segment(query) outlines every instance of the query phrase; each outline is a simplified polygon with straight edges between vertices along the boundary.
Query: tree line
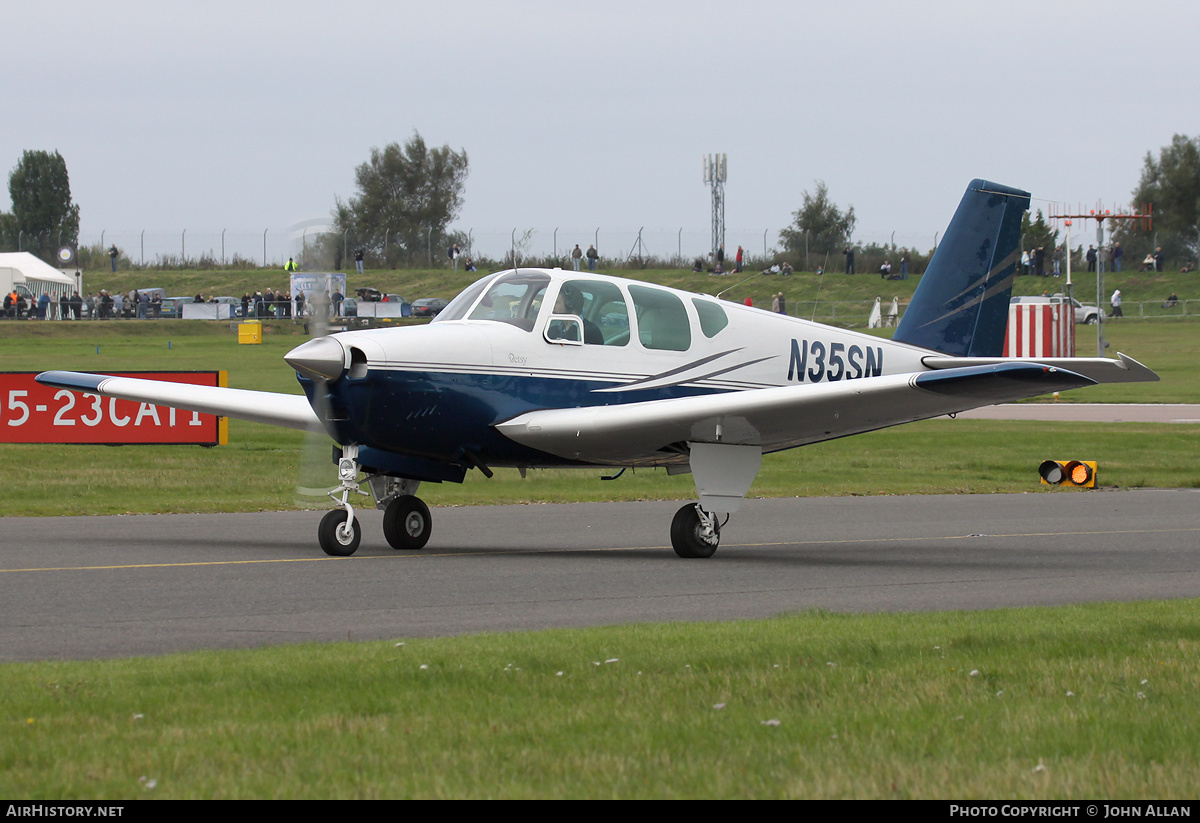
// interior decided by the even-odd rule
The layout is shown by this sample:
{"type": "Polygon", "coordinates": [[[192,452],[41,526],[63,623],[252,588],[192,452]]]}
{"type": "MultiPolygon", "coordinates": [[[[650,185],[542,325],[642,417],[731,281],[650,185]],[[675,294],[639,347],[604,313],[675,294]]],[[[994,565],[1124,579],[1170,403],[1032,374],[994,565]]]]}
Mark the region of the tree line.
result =
{"type": "MultiPolygon", "coordinates": [[[[355,169],[356,193],[345,201],[336,197],[331,215],[334,228],[307,250],[307,268],[347,267],[358,249],[372,261],[372,267],[396,268],[429,264],[429,256],[446,265],[450,248],[456,243],[465,254],[467,238],[447,228],[461,211],[469,163],[465,149],[430,147],[416,131],[408,141],[371,149],[370,158],[355,169]]],[[[1154,222],[1148,227],[1140,221],[1108,220],[1108,236],[1123,247],[1127,264],[1160,246],[1168,259],[1180,264],[1200,259],[1200,139],[1177,134],[1157,155],[1147,152],[1138,186],[1132,194],[1134,205],[1151,204],[1154,222]]],[[[58,151],[25,151],[8,178],[12,212],[0,212],[0,251],[27,250],[51,262],[61,246],[78,247],[80,206],[72,201],[66,162],[58,151]]],[[[921,273],[930,253],[880,244],[853,244],[857,219],[852,205],[843,210],[830,197],[827,185],[818,179],[813,192],[806,191],[790,225],[780,231],[781,252],[775,258],[801,268],[843,270],[846,249],[855,248],[857,271],[874,273],[884,258],[898,271],[900,254],[910,255],[910,273],[921,273]]],[[[1050,227],[1040,211],[1024,216],[1021,242],[1025,250],[1059,248],[1059,231],[1050,227]]],[[[80,249],[80,264],[104,263],[107,249],[80,249]]]]}

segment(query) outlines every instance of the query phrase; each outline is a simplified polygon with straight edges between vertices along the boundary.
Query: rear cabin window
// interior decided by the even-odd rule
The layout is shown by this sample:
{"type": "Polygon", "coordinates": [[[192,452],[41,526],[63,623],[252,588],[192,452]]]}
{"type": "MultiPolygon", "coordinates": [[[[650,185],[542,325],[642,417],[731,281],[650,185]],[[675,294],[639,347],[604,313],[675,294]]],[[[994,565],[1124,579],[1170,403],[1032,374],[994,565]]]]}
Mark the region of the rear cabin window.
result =
{"type": "Polygon", "coordinates": [[[512,324],[527,331],[532,331],[542,306],[543,297],[550,282],[550,276],[536,273],[513,272],[494,281],[469,315],[470,320],[490,320],[512,324]]]}
{"type": "Polygon", "coordinates": [[[709,301],[693,298],[692,301],[698,315],[702,333],[708,338],[712,338],[728,325],[728,319],[723,309],[719,304],[709,301]]]}
{"type": "Polygon", "coordinates": [[[630,285],[629,289],[638,320],[639,340],[646,349],[677,351],[686,351],[691,345],[691,328],[685,307],[681,299],[672,293],[637,285],[630,285]]]}

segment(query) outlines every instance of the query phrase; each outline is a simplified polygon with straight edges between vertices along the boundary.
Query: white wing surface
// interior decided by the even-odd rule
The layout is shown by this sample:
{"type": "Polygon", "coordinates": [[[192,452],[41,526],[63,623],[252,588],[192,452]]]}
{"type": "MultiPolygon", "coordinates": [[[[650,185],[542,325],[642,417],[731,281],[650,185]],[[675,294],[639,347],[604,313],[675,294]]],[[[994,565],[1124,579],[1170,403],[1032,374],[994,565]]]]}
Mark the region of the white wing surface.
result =
{"type": "Polygon", "coordinates": [[[518,443],[569,459],[598,464],[649,465],[677,462],[682,444],[692,442],[753,445],[770,452],[989,405],[1094,384],[1095,380],[1067,370],[1038,364],[1007,363],[833,382],[721,393],[619,405],[527,412],[497,425],[499,431],[518,443]]]}
{"type": "Polygon", "coordinates": [[[168,382],[63,371],[47,371],[35,377],[39,383],[80,392],[195,411],[308,431],[325,432],[305,396],[168,382]]]}

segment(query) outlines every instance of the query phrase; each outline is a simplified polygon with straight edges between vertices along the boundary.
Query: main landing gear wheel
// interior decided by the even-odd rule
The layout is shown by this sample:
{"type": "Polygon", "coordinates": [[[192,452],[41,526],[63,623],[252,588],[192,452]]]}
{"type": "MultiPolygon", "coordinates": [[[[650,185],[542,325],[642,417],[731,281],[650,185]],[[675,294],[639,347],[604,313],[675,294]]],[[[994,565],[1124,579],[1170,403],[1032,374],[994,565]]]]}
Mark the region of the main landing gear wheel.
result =
{"type": "Polygon", "coordinates": [[[341,509],[335,509],[330,511],[323,517],[318,530],[319,543],[326,554],[333,556],[349,556],[354,554],[358,547],[361,539],[361,528],[357,518],[347,527],[348,512],[341,509]]]}
{"type": "Polygon", "coordinates": [[[720,527],[713,515],[706,513],[702,514],[697,504],[689,503],[678,510],[673,520],[671,528],[672,545],[677,555],[683,558],[707,558],[714,554],[719,544],[720,527]]]}
{"type": "Polygon", "coordinates": [[[421,550],[427,543],[431,534],[431,516],[427,505],[418,498],[411,495],[403,495],[393,499],[386,507],[383,518],[383,533],[389,544],[396,550],[421,550]]]}

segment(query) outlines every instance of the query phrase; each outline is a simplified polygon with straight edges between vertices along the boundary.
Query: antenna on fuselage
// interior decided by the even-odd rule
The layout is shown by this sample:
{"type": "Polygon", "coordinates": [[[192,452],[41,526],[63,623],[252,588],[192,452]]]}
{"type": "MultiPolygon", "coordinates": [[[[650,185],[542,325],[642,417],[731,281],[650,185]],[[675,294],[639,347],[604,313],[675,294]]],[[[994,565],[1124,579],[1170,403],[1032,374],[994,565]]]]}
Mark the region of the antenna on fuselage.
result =
{"type": "Polygon", "coordinates": [[[716,295],[716,299],[721,299],[723,295],[732,290],[749,281],[766,273],[765,271],[761,271],[761,272],[754,274],[740,282],[720,292],[716,295]]]}

